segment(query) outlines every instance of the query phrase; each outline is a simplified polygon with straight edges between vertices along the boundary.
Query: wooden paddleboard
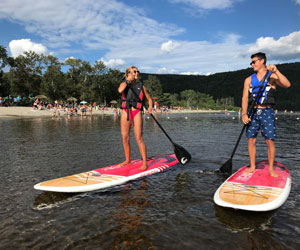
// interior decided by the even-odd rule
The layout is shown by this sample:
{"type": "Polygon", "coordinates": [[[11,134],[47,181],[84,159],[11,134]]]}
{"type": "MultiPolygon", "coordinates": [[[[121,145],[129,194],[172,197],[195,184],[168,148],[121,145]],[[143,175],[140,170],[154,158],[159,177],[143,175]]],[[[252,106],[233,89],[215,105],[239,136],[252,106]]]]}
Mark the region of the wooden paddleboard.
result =
{"type": "Polygon", "coordinates": [[[114,186],[126,183],[126,182],[145,176],[151,175],[156,173],[161,172],[179,163],[174,153],[167,155],[162,155],[149,158],[148,163],[148,168],[145,170],[140,170],[142,164],[142,160],[140,159],[132,161],[130,164],[124,166],[116,165],[109,166],[78,174],[51,180],[40,183],[35,185],[34,188],[38,190],[57,192],[75,193],[80,192],[84,192],[108,188],[114,186]]]}
{"type": "Polygon", "coordinates": [[[264,160],[256,163],[256,171],[253,173],[245,174],[244,171],[250,167],[248,165],[241,168],[227,179],[217,190],[214,195],[214,202],[220,206],[253,211],[268,211],[276,209],[282,205],[285,202],[289,195],[291,187],[291,177],[287,168],[279,162],[274,161],[274,169],[278,176],[279,177],[271,177],[268,170],[268,161],[264,160]]]}

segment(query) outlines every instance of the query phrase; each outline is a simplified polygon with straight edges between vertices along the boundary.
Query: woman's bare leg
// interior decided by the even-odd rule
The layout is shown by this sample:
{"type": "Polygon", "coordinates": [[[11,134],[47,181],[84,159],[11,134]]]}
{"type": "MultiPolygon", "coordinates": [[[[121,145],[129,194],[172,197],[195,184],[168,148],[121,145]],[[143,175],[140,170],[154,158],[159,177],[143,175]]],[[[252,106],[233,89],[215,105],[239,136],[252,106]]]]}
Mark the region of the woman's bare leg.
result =
{"type": "Polygon", "coordinates": [[[146,170],[148,166],[147,165],[147,155],[146,146],[143,139],[143,127],[142,112],[140,112],[134,117],[134,121],[133,125],[135,137],[143,160],[143,164],[141,168],[139,169],[143,170],[146,170]]]}
{"type": "Polygon", "coordinates": [[[121,133],[122,137],[123,145],[125,156],[125,161],[119,164],[121,166],[129,164],[131,162],[130,143],[130,131],[131,121],[127,121],[127,113],[123,110],[122,109],[120,125],[121,125],[121,133]]]}

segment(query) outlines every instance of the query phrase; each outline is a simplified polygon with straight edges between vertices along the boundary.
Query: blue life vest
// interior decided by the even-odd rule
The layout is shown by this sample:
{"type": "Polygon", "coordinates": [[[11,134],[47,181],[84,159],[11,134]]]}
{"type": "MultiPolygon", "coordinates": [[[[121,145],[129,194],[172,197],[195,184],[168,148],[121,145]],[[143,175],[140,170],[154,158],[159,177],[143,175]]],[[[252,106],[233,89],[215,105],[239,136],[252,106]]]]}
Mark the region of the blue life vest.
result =
{"type": "MultiPolygon", "coordinates": [[[[264,87],[262,89],[263,91],[264,92],[259,95],[260,97],[256,102],[257,104],[268,105],[275,105],[276,99],[276,89],[272,88],[269,82],[271,73],[273,72],[268,72],[268,76],[265,81],[264,83],[264,87]]],[[[252,100],[254,100],[255,99],[262,84],[257,78],[257,77],[256,73],[255,73],[251,75],[251,85],[249,90],[249,94],[248,103],[251,104],[252,100]]]]}

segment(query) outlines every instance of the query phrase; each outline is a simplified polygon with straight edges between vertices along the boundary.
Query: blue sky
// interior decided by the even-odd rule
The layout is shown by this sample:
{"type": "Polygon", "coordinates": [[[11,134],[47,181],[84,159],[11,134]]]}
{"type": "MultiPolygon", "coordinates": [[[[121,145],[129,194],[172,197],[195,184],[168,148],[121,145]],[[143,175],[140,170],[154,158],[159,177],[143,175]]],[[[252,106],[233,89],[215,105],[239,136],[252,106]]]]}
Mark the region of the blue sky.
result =
{"type": "Polygon", "coordinates": [[[72,57],[88,61],[92,64],[98,60],[102,60],[108,67],[123,70],[131,65],[135,65],[144,73],[200,74],[204,75],[219,72],[232,71],[249,67],[250,55],[259,51],[266,52],[269,63],[283,63],[300,61],[300,0],[121,0],[45,0],[41,1],[31,0],[0,0],[0,45],[7,47],[9,55],[16,57],[27,50],[32,50],[38,53],[51,54],[63,61],[67,58],[72,57]]]}

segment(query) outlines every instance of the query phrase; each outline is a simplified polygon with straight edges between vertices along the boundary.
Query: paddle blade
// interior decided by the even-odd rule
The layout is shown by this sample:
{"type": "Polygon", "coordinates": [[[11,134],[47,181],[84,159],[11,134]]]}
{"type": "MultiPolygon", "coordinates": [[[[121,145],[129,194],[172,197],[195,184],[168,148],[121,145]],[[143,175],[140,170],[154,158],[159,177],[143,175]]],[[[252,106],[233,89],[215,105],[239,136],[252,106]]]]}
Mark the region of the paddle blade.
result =
{"type": "Polygon", "coordinates": [[[174,152],[179,162],[183,165],[187,164],[191,159],[191,156],[187,150],[186,150],[181,146],[175,143],[173,144],[174,150],[174,152]]]}
{"type": "Polygon", "coordinates": [[[231,158],[223,164],[220,168],[220,173],[231,173],[232,171],[232,160],[231,158]]]}

